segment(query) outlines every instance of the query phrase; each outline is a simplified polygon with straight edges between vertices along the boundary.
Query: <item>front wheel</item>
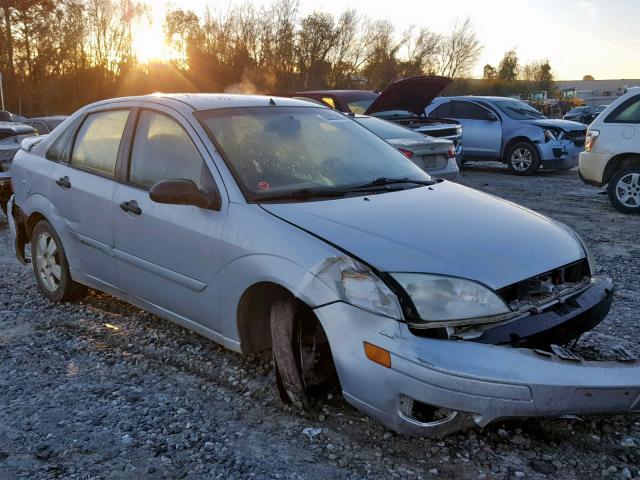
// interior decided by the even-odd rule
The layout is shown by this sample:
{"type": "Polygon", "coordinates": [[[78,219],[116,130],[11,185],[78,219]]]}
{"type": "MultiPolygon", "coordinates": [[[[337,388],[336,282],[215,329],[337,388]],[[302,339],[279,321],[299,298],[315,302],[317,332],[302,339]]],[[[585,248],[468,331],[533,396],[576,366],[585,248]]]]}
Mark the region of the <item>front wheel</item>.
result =
{"type": "Polygon", "coordinates": [[[539,169],[540,165],[540,157],[537,148],[531,142],[519,142],[510,147],[506,156],[506,162],[509,169],[515,174],[524,176],[531,175],[539,169]]]}
{"type": "Polygon", "coordinates": [[[83,296],[87,292],[87,287],[72,280],[69,270],[68,262],[60,239],[50,224],[45,220],[41,220],[36,224],[31,237],[32,264],[38,285],[43,294],[52,301],[58,302],[75,300],[83,296]]]}
{"type": "Polygon", "coordinates": [[[640,213],[640,165],[631,165],[616,172],[609,181],[608,190],[608,196],[614,208],[623,213],[640,213]]]}

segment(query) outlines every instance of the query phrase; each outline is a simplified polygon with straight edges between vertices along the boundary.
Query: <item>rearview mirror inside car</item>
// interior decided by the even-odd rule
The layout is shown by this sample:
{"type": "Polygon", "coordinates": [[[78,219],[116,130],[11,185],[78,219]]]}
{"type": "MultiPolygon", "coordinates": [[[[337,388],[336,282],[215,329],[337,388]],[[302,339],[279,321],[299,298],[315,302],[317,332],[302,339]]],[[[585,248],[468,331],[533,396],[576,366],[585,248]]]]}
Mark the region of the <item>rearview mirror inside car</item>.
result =
{"type": "Polygon", "coordinates": [[[220,210],[221,206],[221,198],[219,192],[214,187],[210,191],[202,192],[192,180],[177,179],[175,180],[165,180],[158,182],[152,186],[149,192],[149,196],[154,202],[166,204],[185,205],[190,205],[212,210],[220,210]]]}

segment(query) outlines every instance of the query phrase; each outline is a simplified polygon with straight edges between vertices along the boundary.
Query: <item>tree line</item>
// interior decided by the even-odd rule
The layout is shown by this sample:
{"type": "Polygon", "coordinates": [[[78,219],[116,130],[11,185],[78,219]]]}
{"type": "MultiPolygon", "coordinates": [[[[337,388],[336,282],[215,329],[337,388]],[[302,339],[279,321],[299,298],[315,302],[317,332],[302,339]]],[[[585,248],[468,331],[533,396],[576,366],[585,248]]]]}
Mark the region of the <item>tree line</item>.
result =
{"type": "MultiPolygon", "coordinates": [[[[0,0],[0,71],[3,75],[6,108],[29,115],[68,113],[90,102],[105,98],[155,92],[209,92],[284,93],[302,89],[341,88],[383,89],[397,79],[423,74],[445,75],[456,79],[468,78],[483,49],[468,18],[455,21],[445,36],[425,27],[412,26],[400,32],[388,21],[370,19],[349,8],[337,16],[319,10],[302,16],[296,0],[276,0],[271,5],[258,7],[249,1],[223,9],[210,7],[199,13],[177,7],[167,11],[163,23],[165,42],[174,55],[168,62],[143,63],[136,57],[135,34],[151,22],[151,9],[143,0],[0,0]]],[[[513,69],[506,54],[498,69],[484,67],[487,78],[496,88],[511,81],[513,69]]],[[[545,67],[520,70],[516,64],[515,70],[536,80],[545,67]]]]}
{"type": "Polygon", "coordinates": [[[482,49],[469,19],[456,21],[447,35],[438,34],[427,27],[411,27],[399,33],[387,20],[371,20],[349,8],[338,16],[321,11],[302,16],[296,0],[277,0],[269,6],[260,7],[248,2],[223,10],[208,7],[200,14],[179,7],[167,12],[163,27],[167,42],[177,54],[170,62],[141,64],[136,57],[134,42],[137,29],[151,21],[151,9],[140,0],[1,0],[0,5],[0,71],[3,75],[6,107],[11,110],[32,115],[70,112],[87,103],[104,98],[161,91],[249,91],[276,93],[315,88],[360,88],[381,89],[397,79],[420,74],[439,74],[458,78],[468,76],[478,59],[482,49]]]}

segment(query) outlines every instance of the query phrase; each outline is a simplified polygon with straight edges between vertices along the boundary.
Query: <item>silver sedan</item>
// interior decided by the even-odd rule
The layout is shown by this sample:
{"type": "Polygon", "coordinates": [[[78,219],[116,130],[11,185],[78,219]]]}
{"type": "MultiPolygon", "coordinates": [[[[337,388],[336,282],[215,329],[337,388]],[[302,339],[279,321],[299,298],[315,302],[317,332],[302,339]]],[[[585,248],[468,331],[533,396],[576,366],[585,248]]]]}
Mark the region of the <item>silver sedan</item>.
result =
{"type": "Polygon", "coordinates": [[[392,145],[418,166],[434,177],[453,180],[459,176],[459,169],[456,159],[456,149],[452,141],[431,137],[413,130],[379,118],[363,115],[355,115],[354,120],[392,145]]]}
{"type": "Polygon", "coordinates": [[[39,290],[53,302],[79,299],[89,287],[102,290],[201,334],[238,352],[272,351],[280,397],[301,409],[314,409],[315,394],[336,382],[348,402],[397,431],[420,435],[440,435],[507,417],[639,411],[640,401],[640,366],[623,351],[614,352],[618,361],[586,361],[563,346],[600,322],[609,311],[613,290],[611,279],[597,275],[587,247],[570,228],[516,205],[451,182],[433,179],[389,144],[341,113],[297,100],[256,96],[175,94],[115,99],[92,104],[78,111],[47,136],[24,141],[12,165],[15,192],[9,204],[10,226],[19,260],[32,263],[39,290]],[[24,252],[30,242],[30,259],[24,252]]]}

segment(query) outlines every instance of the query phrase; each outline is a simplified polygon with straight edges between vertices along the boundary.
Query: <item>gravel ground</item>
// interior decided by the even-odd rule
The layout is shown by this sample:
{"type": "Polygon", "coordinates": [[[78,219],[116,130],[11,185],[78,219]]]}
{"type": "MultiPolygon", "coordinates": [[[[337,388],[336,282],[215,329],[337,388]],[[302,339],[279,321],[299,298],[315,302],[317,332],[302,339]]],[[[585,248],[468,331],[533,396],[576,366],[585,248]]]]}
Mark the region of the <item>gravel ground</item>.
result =
{"type": "MultiPolygon", "coordinates": [[[[0,479],[74,479],[239,478],[326,479],[405,478],[640,478],[640,418],[631,416],[514,420],[448,437],[443,441],[398,436],[349,407],[339,394],[329,395],[320,412],[304,419],[278,402],[273,388],[270,360],[263,357],[243,358],[173,324],[95,291],[80,303],[53,305],[38,293],[32,271],[13,260],[6,219],[0,218],[0,383],[0,479]]],[[[601,194],[580,182],[575,172],[541,173],[532,178],[517,178],[498,165],[477,164],[466,169],[459,182],[536,209],[574,227],[592,247],[601,272],[615,278],[618,294],[607,320],[578,343],[581,350],[605,355],[609,347],[620,343],[639,354],[638,324],[639,298],[640,218],[618,214],[601,194]]]]}

